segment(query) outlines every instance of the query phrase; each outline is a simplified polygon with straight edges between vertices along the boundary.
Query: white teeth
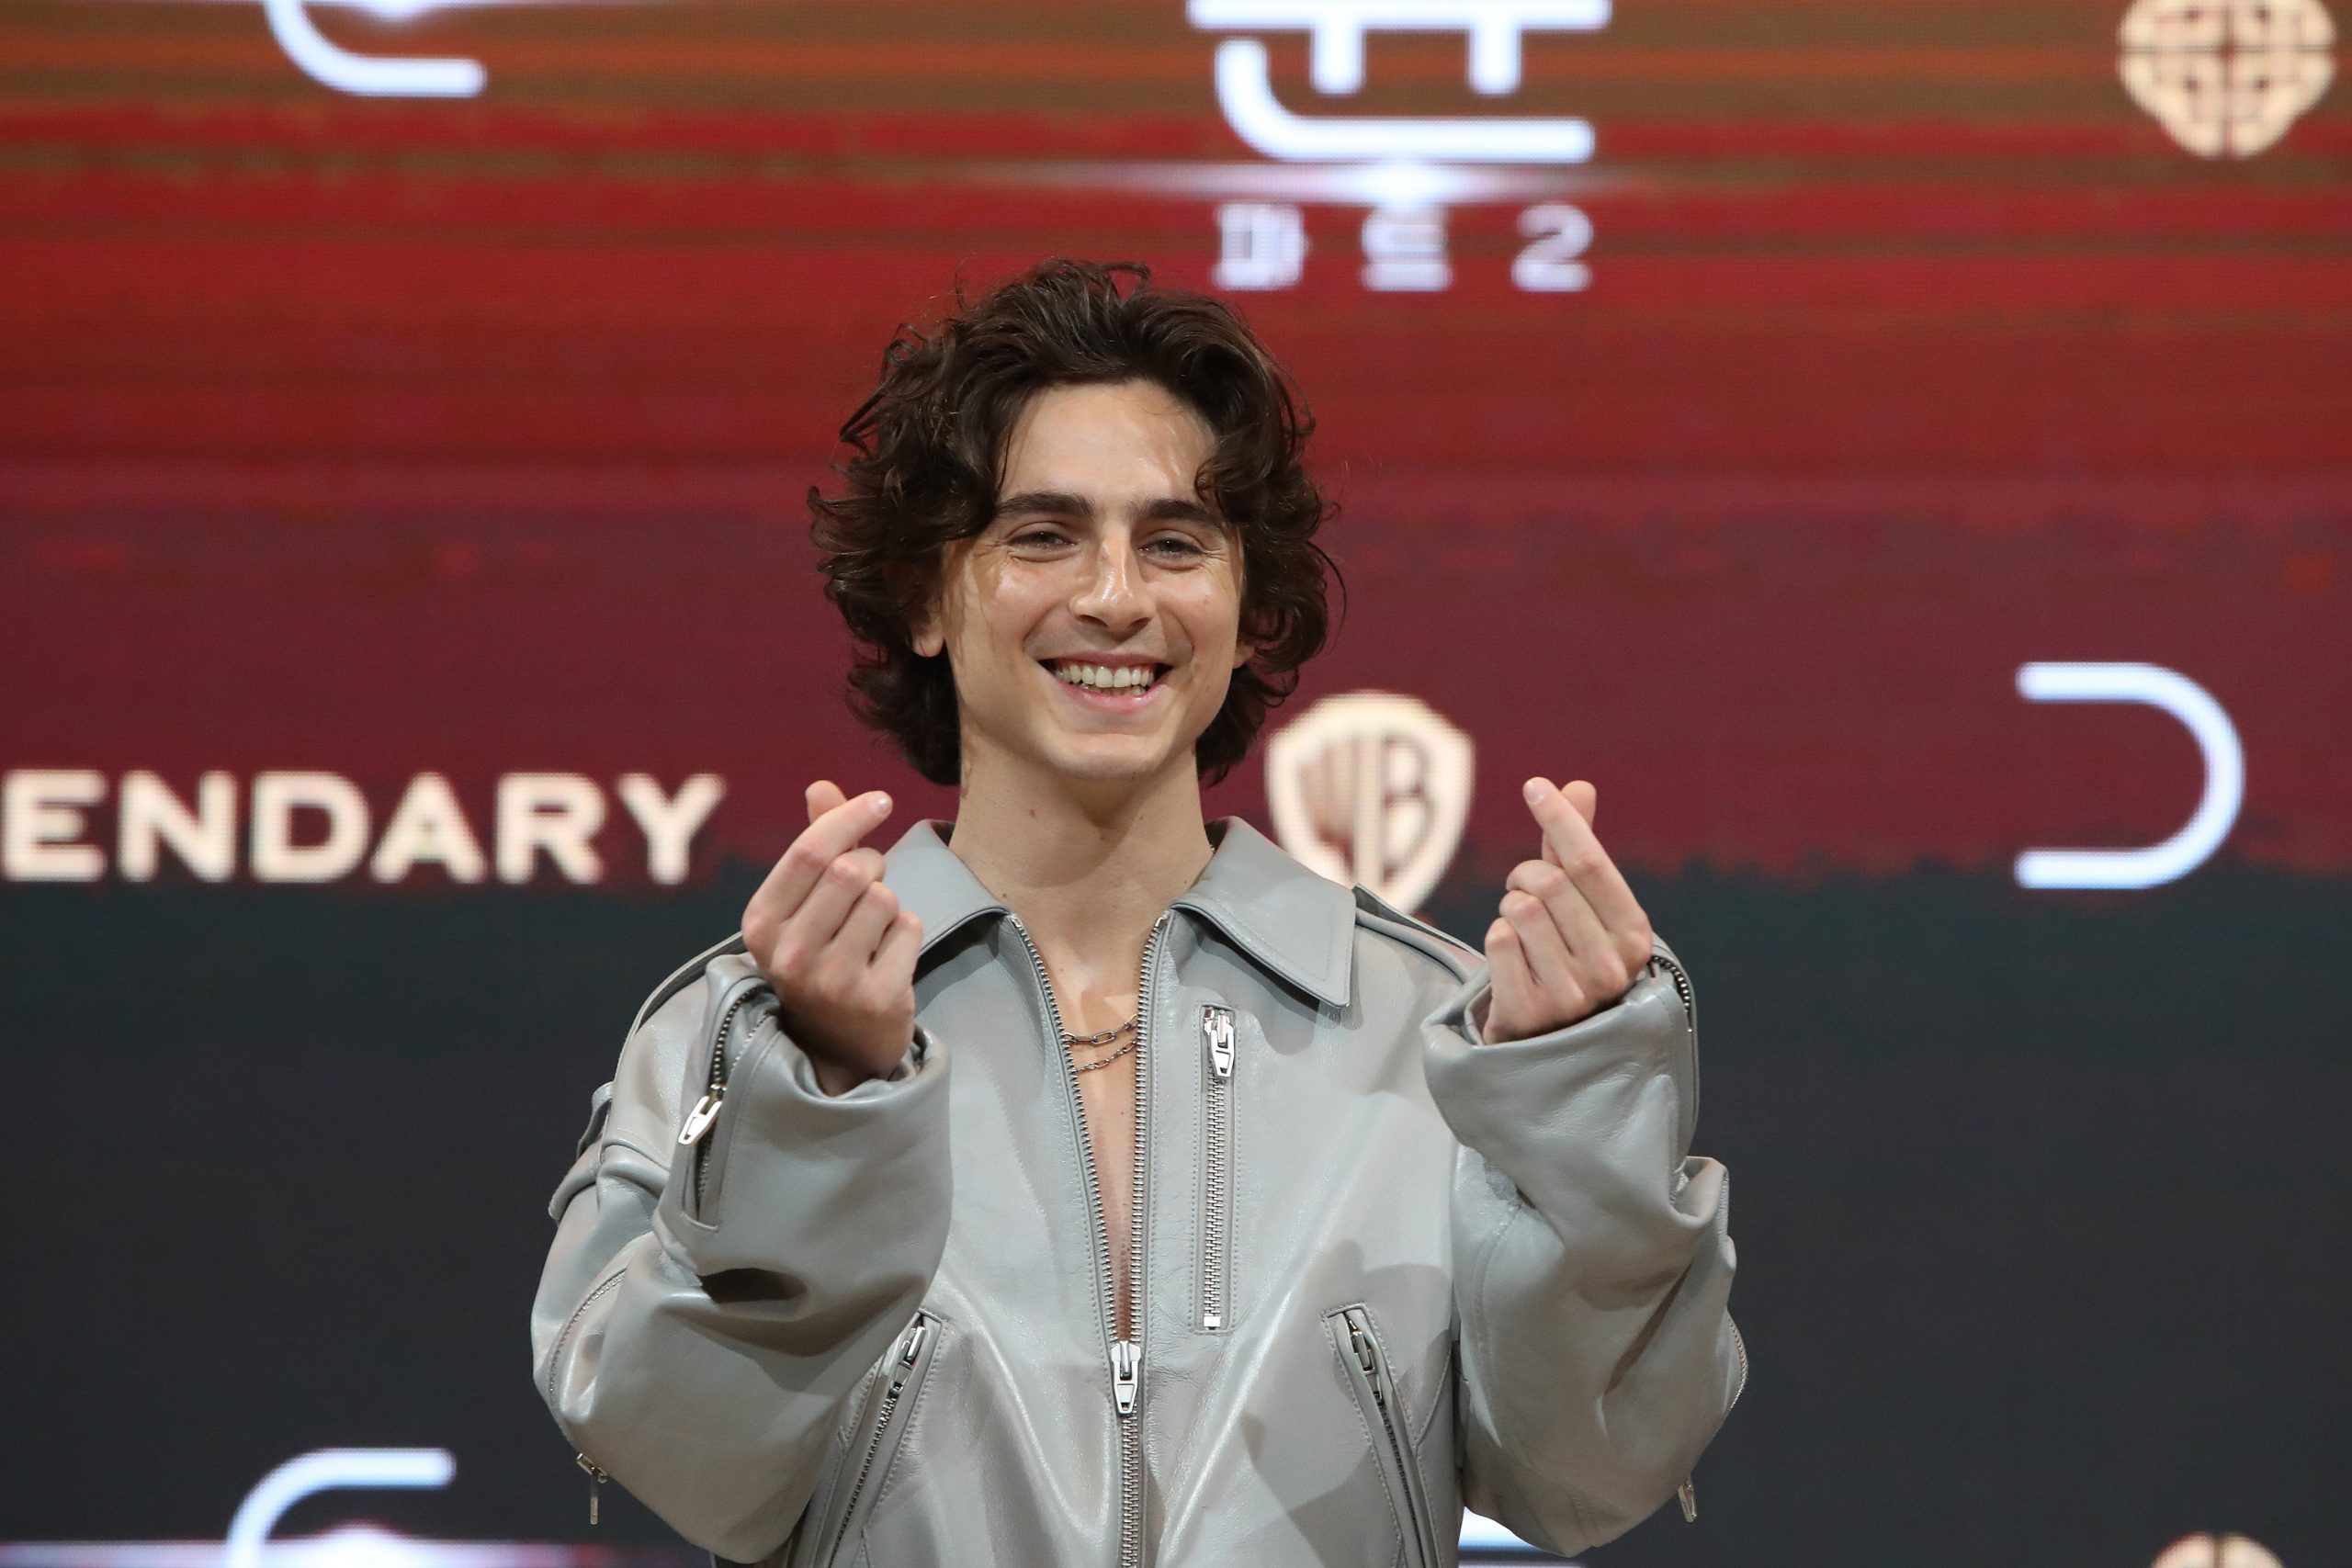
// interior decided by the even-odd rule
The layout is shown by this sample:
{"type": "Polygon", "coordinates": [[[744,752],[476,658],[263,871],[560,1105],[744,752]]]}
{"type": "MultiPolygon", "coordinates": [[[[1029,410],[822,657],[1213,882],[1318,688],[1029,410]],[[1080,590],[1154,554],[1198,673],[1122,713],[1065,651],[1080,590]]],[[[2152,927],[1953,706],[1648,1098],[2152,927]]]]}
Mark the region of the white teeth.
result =
{"type": "Polygon", "coordinates": [[[1154,678],[1154,666],[1129,666],[1109,667],[1097,664],[1066,663],[1053,667],[1057,676],[1067,682],[1098,690],[1115,691],[1149,687],[1154,678]]]}

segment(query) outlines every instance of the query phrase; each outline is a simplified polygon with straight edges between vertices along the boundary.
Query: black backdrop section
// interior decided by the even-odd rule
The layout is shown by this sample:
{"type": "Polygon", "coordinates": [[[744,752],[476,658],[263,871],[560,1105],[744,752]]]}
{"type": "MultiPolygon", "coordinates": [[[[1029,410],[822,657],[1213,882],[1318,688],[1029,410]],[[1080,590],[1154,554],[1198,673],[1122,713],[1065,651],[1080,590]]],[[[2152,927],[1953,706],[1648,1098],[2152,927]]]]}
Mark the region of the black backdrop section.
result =
{"type": "MultiPolygon", "coordinates": [[[[1697,1527],[1671,1506],[1591,1559],[1612,1564],[2141,1564],[2192,1529],[2246,1531],[2295,1568],[2333,1562],[2347,1533],[2346,1419],[2352,1066],[2341,943],[2352,922],[2352,886],[2218,863],[2152,895],[2024,896],[2003,877],[1940,872],[1798,886],[1690,869],[1635,887],[1694,973],[1701,1012],[1704,1095],[1697,1146],[1731,1167],[1742,1268],[1733,1303],[1755,1357],[1748,1392],[1700,1471],[1697,1527]]],[[[0,888],[0,991],[17,1197],[6,1209],[12,1288],[0,1295],[8,1382],[0,1539],[214,1538],[254,1481],[295,1452],[331,1444],[448,1446],[458,1473],[446,1492],[370,1497],[365,1513],[439,1538],[587,1540],[584,1483],[530,1386],[526,1315],[550,1226],[542,1210],[638,1001],[673,965],[730,930],[757,870],[737,863],[714,882],[658,897],[530,887],[424,894],[232,886],[0,888]]],[[[1442,924],[1476,932],[1496,890],[1453,884],[1434,902],[1442,924]]],[[[609,1497],[603,1540],[675,1541],[642,1510],[609,1497]]],[[[297,1533],[340,1517],[322,1500],[285,1521],[297,1533]]]]}

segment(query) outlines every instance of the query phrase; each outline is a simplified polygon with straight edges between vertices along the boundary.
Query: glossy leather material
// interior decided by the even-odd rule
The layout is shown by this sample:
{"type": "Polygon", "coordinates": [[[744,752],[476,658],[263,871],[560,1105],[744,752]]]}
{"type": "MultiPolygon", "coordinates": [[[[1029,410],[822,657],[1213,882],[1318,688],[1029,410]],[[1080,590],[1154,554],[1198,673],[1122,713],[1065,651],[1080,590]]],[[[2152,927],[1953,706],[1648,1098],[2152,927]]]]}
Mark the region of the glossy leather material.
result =
{"type": "Polygon", "coordinates": [[[1666,945],[1622,999],[1562,1031],[1498,1045],[1476,1043],[1486,995],[1483,960],[1447,937],[1308,872],[1238,818],[1223,821],[1211,863],[1154,941],[1142,1050],[1139,1369],[1132,1415],[1117,1413],[1111,1329],[1080,1112],[1024,937],[926,821],[890,850],[885,881],[924,921],[916,1043],[892,1077],[826,1097],[737,939],[691,961],[649,1000],[550,1212],[560,1223],[531,1321],[537,1380],[560,1425],[582,1454],[722,1559],[782,1564],[1294,1564],[1453,1562],[1463,1503],[1564,1553],[1615,1538],[1674,1495],[1737,1396],[1747,1364],[1725,1306],[1735,1264],[1724,1168],[1688,1152],[1696,1113],[1695,1004],[1666,945]],[[699,1141],[679,1143],[723,1033],[725,1092],[699,1141]]]}

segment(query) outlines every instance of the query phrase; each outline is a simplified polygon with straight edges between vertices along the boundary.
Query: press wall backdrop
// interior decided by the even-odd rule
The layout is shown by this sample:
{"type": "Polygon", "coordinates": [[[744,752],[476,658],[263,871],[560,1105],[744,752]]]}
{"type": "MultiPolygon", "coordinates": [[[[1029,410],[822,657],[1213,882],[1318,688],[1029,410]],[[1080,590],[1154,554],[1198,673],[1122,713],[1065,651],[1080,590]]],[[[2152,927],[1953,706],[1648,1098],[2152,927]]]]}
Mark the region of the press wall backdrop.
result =
{"type": "Polygon", "coordinates": [[[0,1568],[192,1568],[294,1539],[342,1562],[688,1564],[677,1537],[608,1489],[603,1521],[531,1384],[525,1316],[551,1228],[543,1207],[644,993],[734,922],[818,776],[895,792],[905,821],[954,810],[846,716],[844,634],[816,588],[803,506],[894,330],[1047,254],[1136,259],[1241,308],[1306,389],[1348,594],[1338,641],[1213,805],[1475,940],[1532,835],[1515,790],[1528,773],[1596,781],[1600,834],[1696,982],[1706,1089],[1696,1146],[1733,1170],[1749,1386],[1699,1471],[1696,1523],[1670,1505],[1595,1564],[2322,1568],[2349,1550],[2352,1093],[2352,123],[2324,0],[1133,0],[1118,5],[779,0],[14,0],[0,17],[0,1106],[13,1177],[0,1233],[0,1568]]]}

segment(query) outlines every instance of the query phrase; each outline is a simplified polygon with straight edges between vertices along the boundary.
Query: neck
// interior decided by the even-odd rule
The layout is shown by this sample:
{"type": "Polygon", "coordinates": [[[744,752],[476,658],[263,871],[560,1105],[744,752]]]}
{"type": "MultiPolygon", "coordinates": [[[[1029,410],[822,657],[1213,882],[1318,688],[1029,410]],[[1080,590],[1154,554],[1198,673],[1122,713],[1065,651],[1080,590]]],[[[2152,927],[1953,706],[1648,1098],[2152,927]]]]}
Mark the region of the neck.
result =
{"type": "Polygon", "coordinates": [[[1018,916],[1057,976],[1091,991],[1111,983],[1130,988],[1150,928],[1169,904],[1194,883],[1211,855],[1196,775],[1187,755],[1182,767],[1148,781],[1073,788],[1068,778],[1039,776],[1003,759],[973,757],[963,782],[951,848],[986,887],[1018,916]]]}

